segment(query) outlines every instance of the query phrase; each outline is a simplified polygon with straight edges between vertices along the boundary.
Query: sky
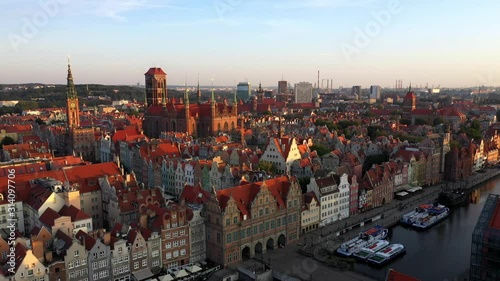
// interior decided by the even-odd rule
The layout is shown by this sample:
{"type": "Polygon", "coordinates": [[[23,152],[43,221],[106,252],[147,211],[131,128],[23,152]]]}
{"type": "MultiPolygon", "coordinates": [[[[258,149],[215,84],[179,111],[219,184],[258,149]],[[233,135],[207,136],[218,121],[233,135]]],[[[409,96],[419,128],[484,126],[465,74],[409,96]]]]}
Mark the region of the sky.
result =
{"type": "Polygon", "coordinates": [[[232,86],[246,80],[255,86],[261,81],[264,87],[276,86],[281,77],[293,84],[304,81],[316,83],[319,69],[321,82],[326,88],[326,79],[332,79],[335,88],[355,85],[393,87],[397,78],[402,80],[405,88],[409,84],[447,87],[500,86],[499,32],[500,28],[500,1],[482,0],[214,0],[0,0],[0,84],[36,82],[62,84],[66,83],[67,57],[71,56],[72,70],[76,84],[118,84],[123,85],[144,84],[144,73],[151,67],[161,67],[168,75],[168,85],[182,85],[186,79],[188,84],[195,85],[199,74],[201,86],[211,84],[232,86]]]}

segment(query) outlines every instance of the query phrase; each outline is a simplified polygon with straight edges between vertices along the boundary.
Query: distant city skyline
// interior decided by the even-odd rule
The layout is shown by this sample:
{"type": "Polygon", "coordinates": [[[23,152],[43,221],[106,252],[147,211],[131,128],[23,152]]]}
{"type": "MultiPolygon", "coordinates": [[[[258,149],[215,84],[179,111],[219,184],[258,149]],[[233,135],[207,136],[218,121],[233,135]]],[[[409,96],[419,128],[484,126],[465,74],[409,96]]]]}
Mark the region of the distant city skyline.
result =
{"type": "Polygon", "coordinates": [[[216,86],[235,86],[238,82],[249,81],[253,86],[261,82],[264,87],[276,87],[282,78],[293,84],[301,82],[317,83],[317,70],[321,71],[320,80],[333,79],[333,88],[361,85],[364,89],[374,85],[393,88],[397,80],[403,80],[403,88],[410,84],[449,87],[500,86],[500,58],[497,54],[500,39],[493,36],[500,27],[500,21],[496,14],[500,7],[500,3],[488,0],[469,1],[461,0],[425,1],[403,0],[279,0],[270,3],[266,1],[216,0],[199,3],[193,0],[101,0],[76,1],[66,0],[3,0],[0,6],[0,61],[0,84],[37,82],[51,84],[65,84],[66,58],[70,54],[76,84],[134,85],[138,83],[144,84],[144,73],[151,67],[161,67],[168,75],[168,85],[183,85],[187,75],[188,85],[196,85],[199,72],[201,86],[210,86],[212,77],[216,86]]]}

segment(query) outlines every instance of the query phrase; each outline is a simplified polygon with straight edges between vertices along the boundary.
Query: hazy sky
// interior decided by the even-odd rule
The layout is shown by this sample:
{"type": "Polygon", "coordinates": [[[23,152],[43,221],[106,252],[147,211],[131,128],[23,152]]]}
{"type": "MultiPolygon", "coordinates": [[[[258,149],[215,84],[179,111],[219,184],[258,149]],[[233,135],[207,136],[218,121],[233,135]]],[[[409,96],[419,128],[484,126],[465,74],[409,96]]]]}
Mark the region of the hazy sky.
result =
{"type": "Polygon", "coordinates": [[[22,83],[26,82],[65,83],[67,56],[71,55],[75,83],[124,84],[144,83],[144,73],[152,66],[160,66],[169,74],[168,84],[183,84],[186,75],[189,84],[195,84],[198,72],[202,85],[209,85],[213,76],[216,85],[232,85],[236,82],[247,80],[254,85],[261,81],[264,86],[275,86],[282,76],[290,82],[317,82],[317,71],[321,70],[321,79],[333,79],[334,87],[378,84],[384,86],[393,86],[396,79],[402,79],[406,87],[411,80],[413,85],[426,84],[447,87],[490,85],[500,86],[500,16],[500,1],[485,0],[265,0],[0,0],[0,83],[22,83]]]}

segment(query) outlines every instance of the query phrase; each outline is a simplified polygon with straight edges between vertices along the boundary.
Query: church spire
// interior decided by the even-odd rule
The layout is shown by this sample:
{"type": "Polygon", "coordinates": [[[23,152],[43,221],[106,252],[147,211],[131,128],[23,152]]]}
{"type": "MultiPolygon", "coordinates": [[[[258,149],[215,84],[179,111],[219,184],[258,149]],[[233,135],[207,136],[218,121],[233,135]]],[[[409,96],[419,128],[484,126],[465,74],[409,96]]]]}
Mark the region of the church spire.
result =
{"type": "Polygon", "coordinates": [[[184,102],[187,105],[189,105],[189,91],[187,87],[187,78],[185,78],[185,87],[184,102]]]}
{"type": "Polygon", "coordinates": [[[238,103],[237,98],[237,94],[238,90],[236,89],[238,89],[236,86],[234,96],[234,105],[236,105],[238,103]]]}
{"type": "Polygon", "coordinates": [[[68,56],[68,65],[67,84],[67,98],[70,99],[76,99],[77,97],[77,93],[74,84],[72,73],[71,70],[70,59],[68,56]]]}
{"type": "Polygon", "coordinates": [[[197,103],[201,103],[201,93],[199,79],[199,74],[198,72],[198,77],[197,92],[197,103]]]}
{"type": "Polygon", "coordinates": [[[215,104],[215,96],[213,83],[214,79],[212,77],[212,85],[211,100],[212,104],[215,104]]]}
{"type": "Polygon", "coordinates": [[[410,81],[408,92],[411,92],[412,90],[411,82],[410,81]]]}

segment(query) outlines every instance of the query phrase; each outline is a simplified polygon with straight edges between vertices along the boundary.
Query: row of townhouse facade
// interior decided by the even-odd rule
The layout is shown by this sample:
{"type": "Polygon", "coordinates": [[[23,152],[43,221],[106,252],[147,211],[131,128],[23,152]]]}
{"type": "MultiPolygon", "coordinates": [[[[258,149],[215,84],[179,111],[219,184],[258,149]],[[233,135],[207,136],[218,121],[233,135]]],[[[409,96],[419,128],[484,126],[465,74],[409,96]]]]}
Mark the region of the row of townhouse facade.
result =
{"type": "MultiPolygon", "coordinates": [[[[137,280],[145,280],[165,269],[174,268],[205,260],[206,256],[204,219],[199,212],[195,214],[190,208],[182,204],[170,202],[164,207],[148,206],[137,222],[128,226],[118,223],[109,231],[101,230],[85,232],[81,229],[75,234],[64,229],[49,228],[44,226],[33,230],[30,238],[25,238],[19,233],[16,242],[16,269],[1,271],[0,280],[75,280],[114,280],[118,281],[137,280]],[[195,254],[192,258],[191,253],[195,254]]],[[[1,266],[5,269],[9,268],[7,255],[10,251],[7,233],[3,233],[0,237],[1,266]]]]}

